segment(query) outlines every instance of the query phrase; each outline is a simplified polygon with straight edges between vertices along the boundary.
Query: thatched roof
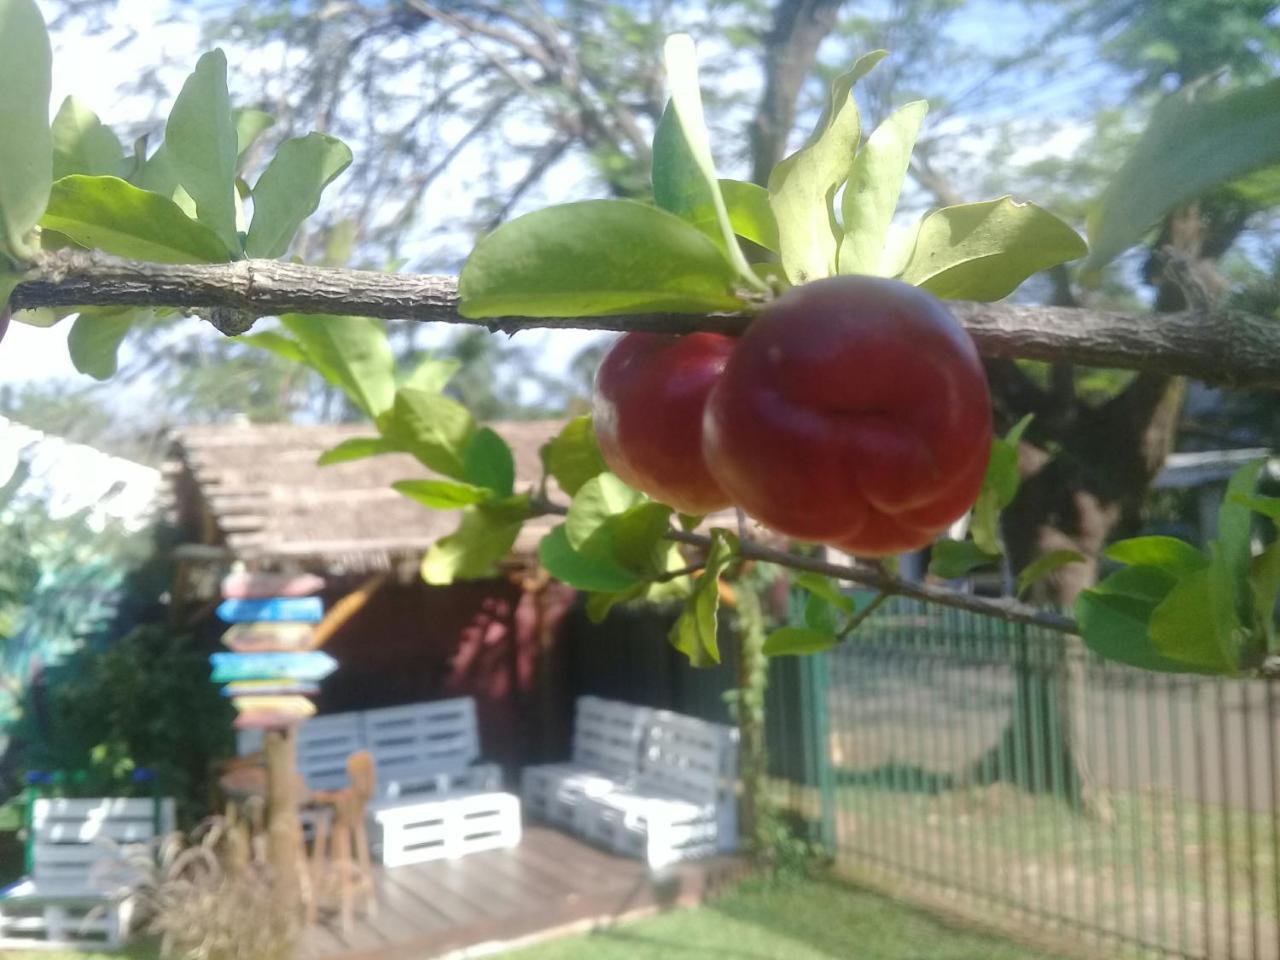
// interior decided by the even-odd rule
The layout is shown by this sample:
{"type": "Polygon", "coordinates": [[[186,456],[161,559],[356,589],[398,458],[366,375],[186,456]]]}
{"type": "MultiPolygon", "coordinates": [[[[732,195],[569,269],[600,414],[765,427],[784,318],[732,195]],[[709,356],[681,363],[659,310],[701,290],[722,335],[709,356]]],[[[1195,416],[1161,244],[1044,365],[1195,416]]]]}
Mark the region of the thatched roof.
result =
{"type": "MultiPolygon", "coordinates": [[[[457,526],[457,512],[430,510],[391,489],[392,481],[428,477],[430,472],[409,455],[391,454],[322,467],[316,463],[321,452],[347,439],[373,435],[368,425],[234,425],[184,427],[173,432],[167,469],[181,525],[189,528],[211,517],[216,529],[204,531],[203,542],[225,546],[236,559],[294,561],[353,571],[388,568],[421,556],[433,543],[457,526]]],[[[541,474],[539,447],[561,429],[563,421],[533,421],[490,424],[513,447],[518,490],[537,484],[541,474]]],[[[555,521],[549,517],[527,522],[514,551],[529,555],[555,521]]]]}

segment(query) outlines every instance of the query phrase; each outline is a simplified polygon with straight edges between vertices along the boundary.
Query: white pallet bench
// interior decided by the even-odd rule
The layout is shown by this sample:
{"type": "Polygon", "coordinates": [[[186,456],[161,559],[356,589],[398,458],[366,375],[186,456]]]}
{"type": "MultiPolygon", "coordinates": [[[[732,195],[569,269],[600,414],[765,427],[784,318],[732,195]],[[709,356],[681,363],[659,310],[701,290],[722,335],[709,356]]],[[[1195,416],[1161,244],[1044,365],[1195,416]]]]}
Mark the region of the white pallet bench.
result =
{"type": "Polygon", "coordinates": [[[575,812],[574,831],[588,839],[621,854],[644,859],[654,870],[684,860],[732,851],[737,844],[737,800],[736,796],[737,730],[666,711],[653,711],[634,784],[586,799],[575,812]]]}
{"type": "Polygon", "coordinates": [[[575,815],[584,798],[601,796],[632,783],[638,774],[641,746],[652,711],[648,708],[591,696],[578,698],[576,705],[571,762],[528,766],[522,772],[522,796],[526,815],[566,828],[572,827],[575,815]]]}
{"type": "Polygon", "coordinates": [[[399,803],[393,806],[376,806],[370,811],[376,827],[373,845],[385,867],[393,867],[444,859],[453,859],[480,851],[513,847],[519,844],[522,833],[520,802],[515,794],[494,791],[445,793],[410,803],[399,803]]]}
{"type": "Polygon", "coordinates": [[[121,945],[128,932],[135,889],[146,878],[133,857],[138,855],[136,845],[148,846],[174,828],[174,800],[109,798],[77,799],[36,798],[32,812],[32,874],[0,892],[0,946],[67,945],[121,945]]]}

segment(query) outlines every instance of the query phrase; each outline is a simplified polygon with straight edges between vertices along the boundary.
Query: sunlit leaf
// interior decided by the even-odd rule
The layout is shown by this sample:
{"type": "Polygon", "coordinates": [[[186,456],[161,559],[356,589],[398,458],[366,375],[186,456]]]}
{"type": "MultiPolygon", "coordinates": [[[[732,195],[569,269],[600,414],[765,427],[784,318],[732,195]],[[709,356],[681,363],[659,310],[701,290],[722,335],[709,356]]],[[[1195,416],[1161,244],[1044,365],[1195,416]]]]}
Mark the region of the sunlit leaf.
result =
{"type": "Polygon", "coordinates": [[[1149,628],[1152,644],[1161,655],[1208,672],[1225,674],[1235,672],[1238,654],[1235,648],[1235,632],[1239,625],[1234,613],[1234,599],[1224,568],[1211,565],[1184,575],[1152,612],[1149,628]]]}
{"type": "Polygon", "coordinates": [[[161,195],[140,189],[117,177],[73,175],[62,179],[54,184],[41,224],[87,247],[122,257],[168,263],[225,262],[229,256],[222,243],[207,227],[190,219],[172,201],[161,195]]]}
{"type": "Polygon", "coordinates": [[[1051,213],[1033,204],[1006,198],[949,207],[930,213],[922,222],[911,254],[899,278],[904,282],[924,288],[940,298],[985,301],[997,300],[1013,292],[1025,279],[1042,270],[1083,256],[1088,248],[1072,228],[1051,213]]]}
{"type": "Polygon", "coordinates": [[[843,593],[838,586],[831,578],[813,572],[801,572],[794,575],[792,579],[793,584],[812,595],[820,597],[838,608],[846,614],[852,613],[855,606],[854,598],[843,593]]]}
{"type": "Polygon", "coordinates": [[[449,480],[416,479],[392,482],[392,487],[407,497],[430,508],[447,510],[460,508],[484,502],[493,498],[493,492],[483,487],[472,484],[449,480]]]}
{"type": "Polygon", "coordinates": [[[575,549],[566,534],[564,524],[559,524],[540,543],[538,553],[540,562],[550,575],[561,582],[578,589],[611,592],[626,591],[643,582],[641,578],[607,556],[587,556],[575,549]]]}
{"type": "Polygon", "coordinates": [[[308,364],[307,354],[301,344],[293,339],[272,331],[263,331],[237,337],[235,340],[250,346],[268,351],[288,361],[303,364],[308,364]]]}
{"type": "Polygon", "coordinates": [[[1154,610],[1178,583],[1177,578],[1165,571],[1146,567],[1128,567],[1109,576],[1096,586],[1082,592],[1075,603],[1075,613],[1085,645],[1107,659],[1146,669],[1167,672],[1206,672],[1201,668],[1166,656],[1155,648],[1149,634],[1149,625],[1154,610]]]}
{"type": "Polygon", "coordinates": [[[68,334],[68,348],[71,360],[78,371],[99,380],[109,379],[116,373],[118,366],[118,349],[129,331],[145,311],[132,307],[120,308],[85,308],[79,313],[68,334]]]}
{"type": "Polygon", "coordinates": [[[324,188],[347,168],[353,159],[350,149],[340,140],[315,132],[284,141],[252,190],[254,213],[245,242],[245,251],[249,257],[277,258],[283,256],[302,222],[316,210],[324,188]]]}
{"type": "Polygon", "coordinates": [[[564,525],[569,544],[579,549],[609,517],[620,514],[644,501],[644,495],[628,486],[611,473],[601,473],[584,484],[573,497],[564,525]]]}
{"type": "Polygon", "coordinates": [[[469,436],[463,454],[463,477],[469,483],[488,491],[493,495],[500,498],[512,496],[515,477],[515,466],[511,448],[503,438],[490,428],[482,427],[469,436]]]}
{"type": "Polygon", "coordinates": [[[723,530],[714,530],[708,551],[705,569],[695,582],[693,593],[686,601],[684,607],[669,636],[671,644],[687,656],[692,667],[704,667],[721,662],[717,637],[717,617],[720,599],[718,582],[721,574],[737,554],[737,538],[723,530]]]}
{"type": "Polygon", "coordinates": [[[764,654],[769,657],[789,655],[807,655],[824,651],[834,646],[837,640],[834,632],[804,627],[786,626],[774,630],[767,635],[763,647],[764,654]]]}
{"type": "Polygon", "coordinates": [[[466,317],[481,318],[515,315],[530,317],[581,316],[660,311],[699,313],[738,310],[742,305],[734,293],[738,276],[714,242],[696,228],[671,213],[629,200],[592,200],[549,207],[505,223],[476,244],[459,277],[460,312],[466,317]]]}
{"type": "Polygon", "coordinates": [[[262,111],[250,108],[241,108],[233,110],[233,119],[236,131],[237,147],[237,156],[239,161],[243,161],[247,152],[266,130],[273,126],[275,121],[273,117],[262,111]]]}
{"type": "Polygon", "coordinates": [[[41,13],[32,0],[0,0],[0,253],[7,251],[18,261],[35,252],[27,236],[44,212],[52,181],[52,149],[48,110],[51,90],[51,48],[41,13]]]}
{"type": "Polygon", "coordinates": [[[1280,163],[1280,78],[1261,85],[1218,93],[1208,84],[1192,84],[1167,98],[1156,110],[1146,131],[1093,207],[1087,224],[1092,252],[1085,266],[1094,272],[1136,243],[1170,211],[1218,186],[1272,164],[1280,163]]]}
{"type": "Polygon", "coordinates": [[[293,334],[304,350],[308,363],[329,382],[343,390],[357,407],[371,418],[377,418],[391,407],[396,394],[394,359],[382,322],[370,318],[343,316],[288,314],[280,318],[281,324],[293,334]]]}
{"type": "Polygon", "coordinates": [[[396,452],[396,448],[386,440],[376,437],[360,437],[347,439],[322,453],[316,462],[320,466],[324,466],[347,462],[387,453],[396,452]]]}
{"type": "Polygon", "coordinates": [[[454,532],[433,544],[423,560],[421,570],[423,578],[428,584],[443,585],[462,579],[476,579],[493,575],[497,566],[511,551],[529,512],[528,497],[513,497],[500,503],[478,505],[464,508],[459,526],[454,532]]]}
{"type": "Polygon", "coordinates": [[[430,469],[449,477],[462,479],[465,473],[464,460],[466,447],[475,426],[472,416],[464,406],[442,394],[402,387],[396,392],[392,409],[378,418],[378,425],[384,438],[398,449],[411,454],[430,469]]]}
{"type": "Polygon", "coordinates": [[[124,162],[123,147],[114,132],[100,121],[99,117],[81,101],[69,95],[63,102],[54,118],[51,129],[53,156],[53,175],[55,180],[73,174],[120,176],[124,162]]]}
{"type": "Polygon", "coordinates": [[[575,496],[586,482],[606,471],[607,467],[600,453],[590,414],[585,414],[570,420],[556,437],[544,444],[540,452],[544,468],[548,474],[556,480],[562,490],[570,496],[575,496]]]}
{"type": "Polygon", "coordinates": [[[834,194],[849,175],[860,136],[860,121],[857,107],[852,95],[853,86],[886,55],[886,51],[875,51],[860,58],[850,71],[836,78],[814,133],[800,150],[780,162],[770,174],[768,185],[770,201],[778,227],[782,263],[786,274],[792,283],[798,284],[833,275],[837,272],[838,235],[833,206],[834,194]]]}
{"type": "Polygon", "coordinates": [[[1248,579],[1248,585],[1252,603],[1254,628],[1260,632],[1268,652],[1273,654],[1280,653],[1280,639],[1277,634],[1276,617],[1276,606],[1280,591],[1280,537],[1271,543],[1257,556],[1253,558],[1248,579]]]}
{"type": "Polygon", "coordinates": [[[1020,572],[1017,579],[1017,593],[1020,597],[1034,584],[1065,566],[1086,561],[1086,557],[1078,551],[1067,549],[1049,551],[1038,557],[1020,572]]]}
{"type": "Polygon", "coordinates": [[[237,233],[235,187],[239,140],[227,90],[227,60],[220,48],[201,55],[193,73],[188,77],[173,106],[166,125],[164,144],[165,155],[180,184],[195,202],[198,220],[215,233],[230,252],[239,254],[241,248],[237,233]]]}
{"type": "Polygon", "coordinates": [[[404,377],[399,386],[430,392],[441,392],[462,366],[462,362],[455,358],[438,358],[429,356],[424,358],[404,377]]]}
{"type": "Polygon", "coordinates": [[[839,247],[838,264],[840,273],[879,275],[891,223],[919,129],[928,109],[926,101],[915,101],[898,109],[876,128],[855,156],[849,178],[842,197],[842,216],[844,235],[839,247]]]}
{"type": "Polygon", "coordinates": [[[1108,558],[1124,564],[1154,567],[1168,571],[1176,576],[1187,574],[1203,569],[1209,565],[1209,559],[1192,545],[1173,537],[1163,536],[1147,536],[1123,540],[1112,544],[1104,552],[1108,558]]]}

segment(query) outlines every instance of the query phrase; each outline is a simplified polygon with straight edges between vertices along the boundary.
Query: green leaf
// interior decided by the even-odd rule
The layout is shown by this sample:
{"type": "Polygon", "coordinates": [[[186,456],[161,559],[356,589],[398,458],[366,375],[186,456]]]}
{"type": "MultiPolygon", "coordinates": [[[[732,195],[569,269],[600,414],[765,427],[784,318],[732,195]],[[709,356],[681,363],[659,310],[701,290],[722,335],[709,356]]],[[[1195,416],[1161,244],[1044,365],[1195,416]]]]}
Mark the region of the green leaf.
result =
{"type": "Polygon", "coordinates": [[[986,554],[1001,555],[1003,550],[999,535],[999,512],[1015,498],[1020,481],[1016,443],[1000,438],[993,438],[992,449],[986,473],[974,506],[970,526],[970,534],[977,547],[986,554]]]}
{"type": "Polygon", "coordinates": [[[880,275],[889,231],[918,132],[928,109],[926,101],[915,101],[900,108],[883,121],[857,153],[842,198],[842,215],[844,234],[838,253],[839,272],[845,274],[880,275]]]}
{"type": "Polygon", "coordinates": [[[180,184],[195,202],[198,220],[214,232],[230,252],[238,255],[241,251],[236,220],[235,182],[238,156],[238,136],[227,89],[227,60],[220,48],[202,55],[177,97],[167,121],[164,142],[165,154],[180,184]]]}
{"type": "Polygon", "coordinates": [[[646,577],[666,573],[669,568],[665,561],[672,555],[663,540],[670,527],[671,508],[656,502],[644,502],[608,519],[605,525],[611,540],[612,555],[627,569],[646,577]]]}
{"type": "Polygon", "coordinates": [[[1145,600],[1153,607],[1167,596],[1178,581],[1178,576],[1166,570],[1153,567],[1132,566],[1113,572],[1093,588],[1095,592],[1133,597],[1145,600]]]}
{"type": "Polygon", "coordinates": [[[0,173],[0,252],[8,251],[15,260],[25,260],[36,250],[27,237],[45,210],[52,182],[52,146],[48,112],[51,89],[51,48],[42,16],[33,0],[0,0],[0,173]]]}
{"type": "Polygon", "coordinates": [[[771,208],[767,189],[757,184],[729,179],[721,179],[719,183],[734,233],[776,254],[780,248],[778,226],[771,208]]]}
{"type": "Polygon", "coordinates": [[[856,606],[854,598],[843,593],[835,582],[828,577],[813,572],[802,572],[794,575],[792,581],[794,585],[806,591],[811,595],[819,597],[840,609],[844,614],[851,614],[856,606]]]}
{"type": "Polygon", "coordinates": [[[1280,638],[1277,634],[1275,615],[1277,599],[1280,595],[1280,538],[1277,538],[1252,560],[1248,583],[1252,603],[1253,623],[1255,629],[1263,639],[1267,652],[1274,654],[1280,651],[1280,638]]]}
{"type": "Polygon", "coordinates": [[[4,310],[15,287],[22,282],[24,278],[22,274],[5,270],[4,260],[0,257],[0,310],[4,310]]]}
{"type": "Polygon", "coordinates": [[[116,177],[74,175],[59,180],[54,184],[41,225],[68,237],[81,245],[121,257],[165,263],[225,262],[229,256],[218,238],[205,227],[187,217],[172,201],[161,195],[140,189],[116,177]]]}
{"type": "Polygon", "coordinates": [[[292,333],[301,345],[309,364],[329,382],[343,390],[357,407],[375,420],[390,408],[396,395],[394,358],[381,321],[363,317],[287,314],[280,317],[281,324],[292,333]]]}
{"type": "Polygon", "coordinates": [[[1049,551],[1038,557],[1021,571],[1017,579],[1017,593],[1019,598],[1035,583],[1064,566],[1074,563],[1086,562],[1086,557],[1078,551],[1067,549],[1049,551]]]}
{"type": "Polygon", "coordinates": [[[592,623],[597,624],[604,622],[612,608],[621,603],[625,603],[639,598],[645,594],[646,584],[638,584],[626,590],[613,592],[604,592],[598,591],[588,593],[585,606],[588,617],[592,623]]]}
{"type": "Polygon", "coordinates": [[[463,455],[463,476],[466,481],[490,492],[500,498],[511,497],[514,488],[515,466],[511,449],[505,440],[489,427],[482,427],[472,434],[466,444],[463,455]]]}
{"type": "Polygon", "coordinates": [[[808,655],[828,650],[838,641],[833,631],[801,627],[786,626],[776,629],[768,634],[764,642],[763,649],[764,654],[769,657],[789,655],[808,655]]]}
{"type": "Polygon", "coordinates": [[[473,484],[447,480],[435,480],[427,479],[397,481],[392,483],[393,488],[404,495],[430,508],[447,510],[460,508],[485,502],[493,498],[493,491],[473,484]]]}
{"type": "Polygon", "coordinates": [[[616,592],[629,590],[642,582],[641,578],[606,557],[589,557],[574,549],[566,533],[564,524],[558,524],[540,543],[538,553],[540,562],[550,575],[561,582],[578,589],[594,591],[616,592]]]}
{"type": "Polygon", "coordinates": [[[941,298],[986,301],[997,300],[1013,292],[1025,279],[1044,269],[1081,257],[1088,251],[1085,243],[1068,224],[1035,204],[1005,198],[944,208],[928,215],[922,223],[911,255],[899,279],[923,288],[941,298]]]}
{"type": "Polygon", "coordinates": [[[316,132],[284,141],[252,190],[254,213],[245,242],[247,256],[275,259],[284,255],[301,223],[317,209],[323,190],[351,164],[351,150],[341,141],[316,132]]]}
{"type": "Polygon", "coordinates": [[[324,466],[342,463],[388,453],[396,452],[396,448],[386,440],[378,437],[358,437],[348,439],[323,452],[317,460],[317,465],[324,466]]]}
{"type": "Polygon", "coordinates": [[[116,373],[118,366],[117,354],[120,345],[131,328],[144,312],[134,307],[122,308],[86,308],[81,311],[74,322],[68,336],[68,346],[70,357],[77,370],[98,380],[107,380],[116,373]]]}
{"type": "Polygon", "coordinates": [[[799,284],[833,275],[837,272],[838,239],[833,207],[834,196],[840,185],[848,178],[860,136],[860,121],[857,107],[852,95],[853,86],[886,55],[886,51],[875,51],[860,58],[850,71],[836,78],[814,133],[800,150],[780,162],[771,172],[768,183],[770,202],[778,227],[782,262],[786,275],[792,283],[799,284]]]}
{"type": "Polygon", "coordinates": [[[645,496],[631,488],[611,473],[603,473],[586,482],[573,497],[565,521],[565,532],[569,542],[575,549],[579,549],[608,519],[644,502],[645,496]]]}
{"type": "MultiPolygon", "coordinates": [[[[943,579],[955,579],[964,576],[974,569],[997,562],[1000,558],[1000,553],[992,553],[979,547],[976,542],[942,539],[932,544],[929,573],[943,579]]],[[[979,537],[975,532],[975,540],[979,537]]]]}
{"type": "Polygon", "coordinates": [[[719,576],[737,554],[737,538],[723,530],[713,530],[704,572],[695,582],[693,590],[669,635],[671,644],[687,656],[692,666],[698,668],[720,662],[717,634],[717,616],[719,604],[719,576]]]}
{"type": "Polygon", "coordinates": [[[1155,608],[1150,618],[1149,629],[1152,644],[1160,654],[1207,672],[1228,674],[1235,672],[1237,656],[1234,646],[1234,631],[1237,626],[1231,593],[1223,594],[1223,584],[1212,567],[1205,567],[1182,577],[1169,593],[1155,608]]]}
{"type": "Polygon", "coordinates": [[[461,367],[462,361],[452,358],[445,359],[427,356],[423,359],[404,377],[399,386],[435,393],[441,392],[461,367]]]}
{"type": "Polygon", "coordinates": [[[833,605],[824,598],[814,595],[806,596],[804,611],[804,620],[807,627],[824,632],[833,633],[837,627],[837,622],[833,605]]]}
{"type": "Polygon", "coordinates": [[[569,496],[575,496],[586,482],[606,471],[607,467],[600,453],[590,414],[584,414],[570,420],[556,437],[542,446],[540,453],[545,471],[556,480],[562,490],[569,496]]]}
{"type": "Polygon", "coordinates": [[[275,121],[272,116],[260,110],[248,108],[233,109],[233,121],[236,129],[237,157],[238,161],[243,161],[246,153],[266,130],[273,126],[275,121]]]}
{"type": "Polygon", "coordinates": [[[272,331],[264,331],[235,337],[236,341],[252,347],[265,350],[289,361],[309,366],[309,360],[305,351],[301,344],[293,339],[272,331]]]}
{"type": "Polygon", "coordinates": [[[664,311],[694,313],[738,310],[742,305],[734,293],[737,275],[711,239],[673,214],[629,200],[592,200],[544,208],[503,224],[476,244],[459,277],[460,312],[471,319],[516,315],[529,317],[582,316],[664,311]]]}
{"type": "Polygon", "coordinates": [[[53,156],[53,176],[55,180],[74,174],[97,175],[121,175],[124,159],[123,148],[115,133],[101,122],[98,116],[81,101],[69,95],[61,105],[53,121],[51,129],[53,156]]]}
{"type": "Polygon", "coordinates": [[[475,427],[471,414],[465,407],[442,394],[401,387],[396,393],[392,410],[378,418],[379,428],[384,437],[398,449],[409,453],[435,472],[458,479],[463,478],[465,473],[463,458],[468,441],[475,427]]]}
{"type": "Polygon", "coordinates": [[[1231,494],[1227,499],[1231,502],[1246,507],[1252,511],[1269,517],[1274,520],[1280,520],[1280,498],[1261,496],[1246,496],[1238,494],[1231,494]]]}
{"type": "Polygon", "coordinates": [[[1085,267],[1094,272],[1136,243],[1171,210],[1215,188],[1256,170],[1280,162],[1280,78],[1264,84],[1215,95],[1207,84],[1193,84],[1168,98],[1155,110],[1150,125],[1094,206],[1087,222],[1092,252],[1085,267]]]}
{"type": "Polygon", "coordinates": [[[1253,495],[1258,478],[1266,463],[1264,457],[1241,466],[1230,478],[1218,514],[1216,543],[1224,581],[1234,592],[1234,606],[1241,620],[1251,615],[1246,594],[1246,584],[1251,564],[1253,513],[1249,507],[1239,504],[1236,499],[1253,495]]]}
{"type": "Polygon", "coordinates": [[[1082,591],[1075,604],[1075,613],[1085,644],[1097,654],[1107,659],[1145,669],[1166,672],[1202,672],[1192,665],[1163,656],[1153,645],[1148,633],[1148,624],[1157,602],[1148,598],[1093,589],[1082,591]]]}
{"type": "Polygon", "coordinates": [[[1108,558],[1124,564],[1153,567],[1167,571],[1176,576],[1182,576],[1206,568],[1209,564],[1208,558],[1189,544],[1174,537],[1162,536],[1146,536],[1119,541],[1107,547],[1105,554],[1108,558]]]}
{"type": "Polygon", "coordinates": [[[433,544],[423,560],[421,570],[423,578],[428,584],[445,585],[460,579],[478,579],[493,575],[497,564],[510,553],[529,511],[528,497],[514,497],[500,503],[472,506],[463,510],[459,526],[454,532],[433,544]]]}
{"type": "Polygon", "coordinates": [[[710,199],[720,231],[719,247],[727,253],[729,261],[739,278],[749,286],[761,290],[766,289],[749,265],[736,240],[711,153],[702,104],[695,47],[692,38],[686,34],[675,34],[667,38],[664,48],[664,60],[671,93],[671,103],[693,164],[702,177],[706,197],[710,199]]]}

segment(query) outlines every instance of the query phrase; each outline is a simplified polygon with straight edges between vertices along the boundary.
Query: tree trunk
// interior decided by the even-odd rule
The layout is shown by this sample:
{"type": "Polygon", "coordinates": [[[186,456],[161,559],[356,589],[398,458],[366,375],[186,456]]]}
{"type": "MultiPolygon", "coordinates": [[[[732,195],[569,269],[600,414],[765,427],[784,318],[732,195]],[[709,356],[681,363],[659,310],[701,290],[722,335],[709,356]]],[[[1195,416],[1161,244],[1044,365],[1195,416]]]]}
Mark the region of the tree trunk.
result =
{"type": "Polygon", "coordinates": [[[739,647],[737,704],[739,772],[742,784],[740,832],[747,842],[751,855],[759,860],[769,855],[770,840],[768,833],[767,761],[764,712],[768,678],[768,663],[763,651],[765,631],[764,615],[759,597],[750,583],[740,581],[735,585],[737,638],[739,647]]]}

